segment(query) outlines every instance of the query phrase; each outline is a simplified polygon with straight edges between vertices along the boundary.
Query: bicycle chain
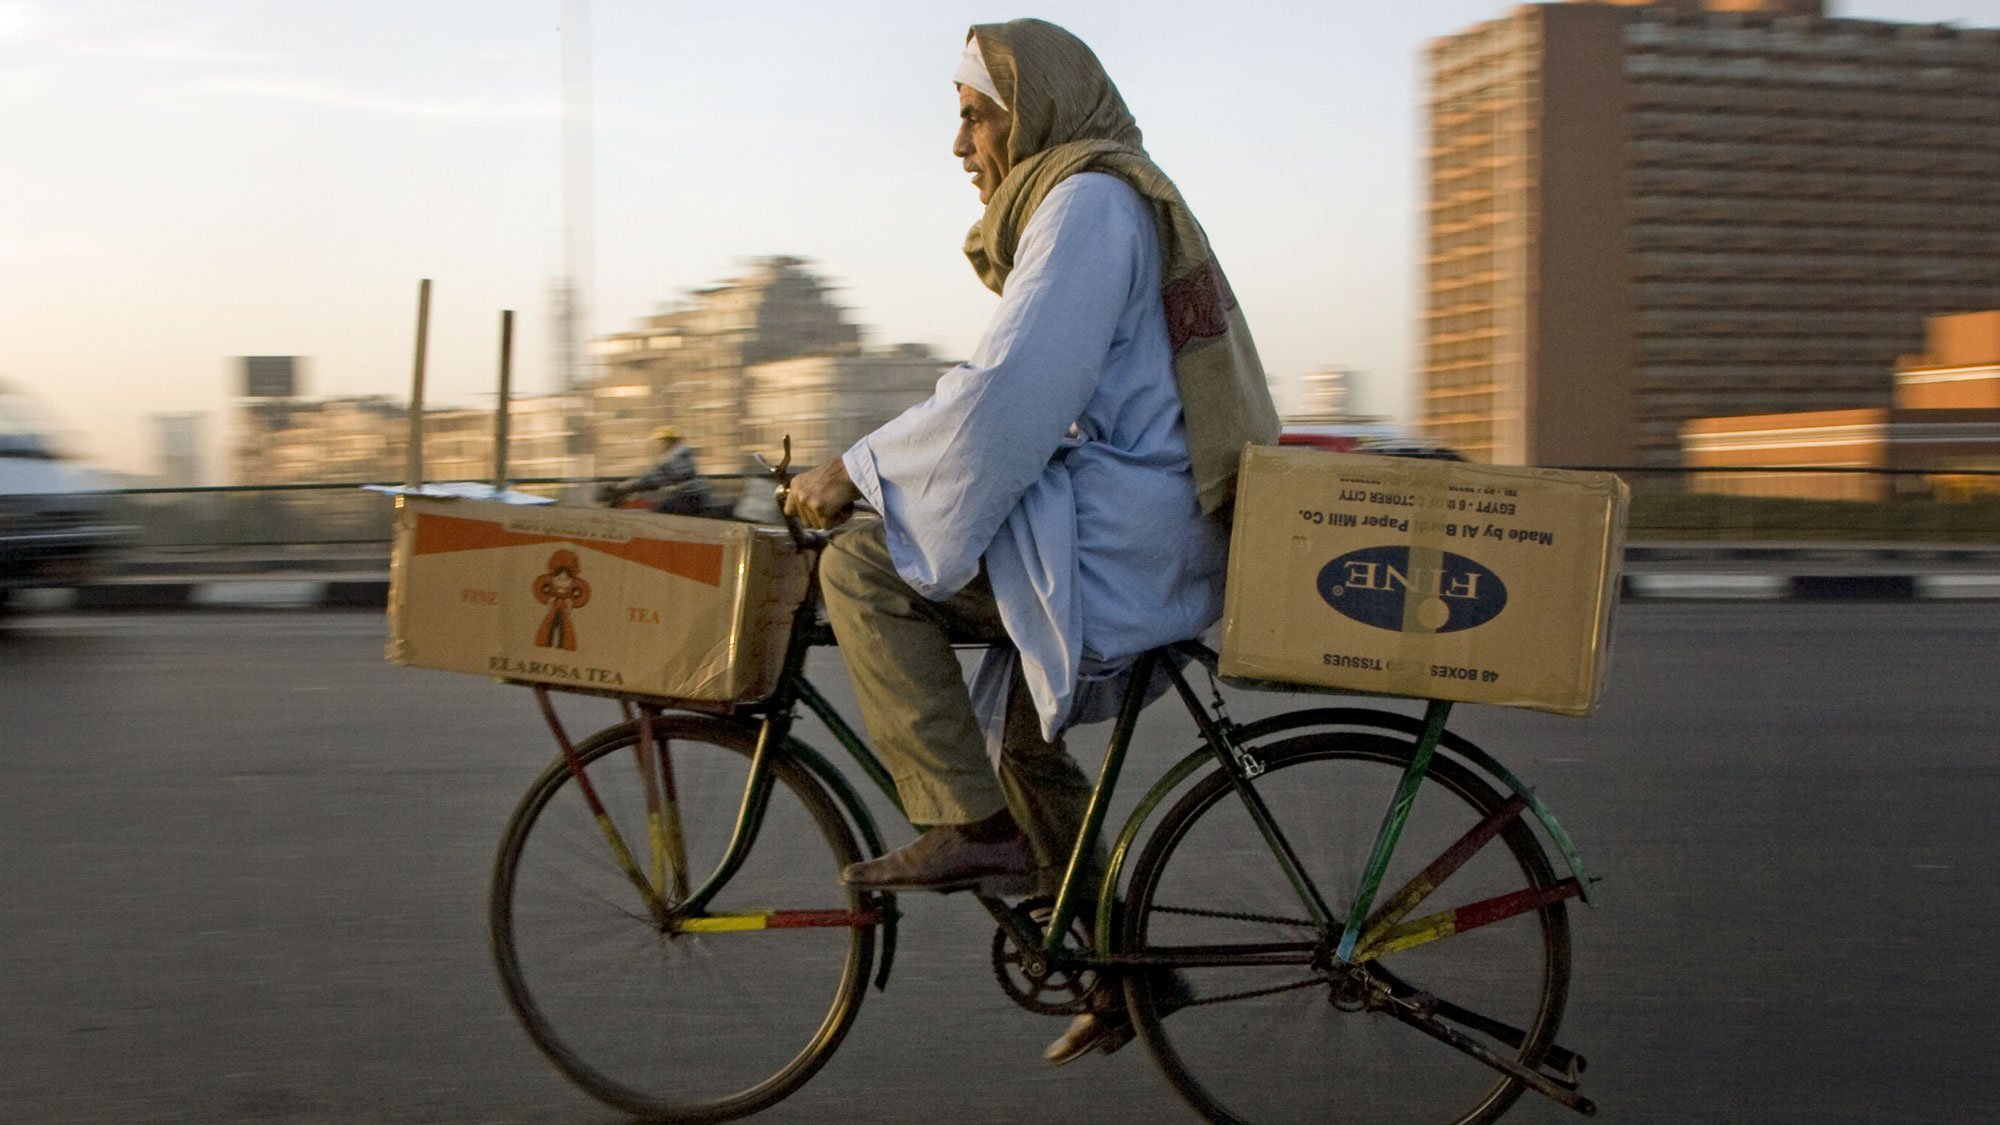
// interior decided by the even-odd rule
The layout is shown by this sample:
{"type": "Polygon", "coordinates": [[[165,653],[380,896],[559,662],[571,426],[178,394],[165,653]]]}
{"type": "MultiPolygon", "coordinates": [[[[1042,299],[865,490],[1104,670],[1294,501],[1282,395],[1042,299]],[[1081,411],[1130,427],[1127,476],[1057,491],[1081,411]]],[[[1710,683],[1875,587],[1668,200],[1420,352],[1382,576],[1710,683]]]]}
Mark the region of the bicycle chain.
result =
{"type": "MultiPolygon", "coordinates": [[[[1195,908],[1154,905],[1148,908],[1151,912],[1309,928],[1313,925],[1309,920],[1248,913],[1219,911],[1195,908]]],[[[1229,1002],[1326,985],[1326,978],[1315,978],[1288,984],[1190,999],[1181,1003],[1177,1007],[1192,1007],[1229,1002]]]]}
{"type": "MultiPolygon", "coordinates": [[[[1064,1004],[1035,1003],[1038,997],[1022,995],[1017,984],[1009,979],[1006,965],[1014,963],[1003,958],[1001,942],[995,941],[994,972],[1002,986],[1018,1004],[1052,1014],[1064,1014],[1084,1010],[1080,1003],[1081,997],[1064,1004]]],[[[1312,924],[1309,920],[1259,914],[1154,905],[1152,912],[1310,928],[1312,924]]],[[[1327,985],[1327,980],[1322,977],[1269,987],[1188,999],[1176,1005],[1176,1009],[1224,1003],[1327,985]]]]}
{"type": "Polygon", "coordinates": [[[1329,983],[1324,979],[1312,979],[1289,984],[1225,994],[1208,997],[1197,997],[1178,1004],[1174,1010],[1191,1007],[1222,1003],[1314,987],[1323,986],[1329,983]]]}
{"type": "Polygon", "coordinates": [[[1154,905],[1148,908],[1151,912],[1265,923],[1306,928],[1311,928],[1314,924],[1309,920],[1254,914],[1217,911],[1194,908],[1173,907],[1154,905]]]}

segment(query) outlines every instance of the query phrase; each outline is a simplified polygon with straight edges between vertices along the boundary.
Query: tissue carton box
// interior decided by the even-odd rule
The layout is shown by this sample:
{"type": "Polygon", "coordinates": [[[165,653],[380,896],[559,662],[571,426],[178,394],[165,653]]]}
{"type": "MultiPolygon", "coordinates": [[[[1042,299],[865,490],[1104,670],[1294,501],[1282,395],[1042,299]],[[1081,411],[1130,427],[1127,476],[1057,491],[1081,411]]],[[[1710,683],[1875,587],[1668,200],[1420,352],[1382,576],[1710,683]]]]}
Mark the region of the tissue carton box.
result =
{"type": "Polygon", "coordinates": [[[1249,446],[1243,453],[1228,575],[1220,671],[1230,678],[1303,684],[1372,693],[1516,706],[1574,715],[1589,714],[1600,697],[1607,665],[1629,489],[1613,474],[1347,454],[1274,446],[1249,446]]]}

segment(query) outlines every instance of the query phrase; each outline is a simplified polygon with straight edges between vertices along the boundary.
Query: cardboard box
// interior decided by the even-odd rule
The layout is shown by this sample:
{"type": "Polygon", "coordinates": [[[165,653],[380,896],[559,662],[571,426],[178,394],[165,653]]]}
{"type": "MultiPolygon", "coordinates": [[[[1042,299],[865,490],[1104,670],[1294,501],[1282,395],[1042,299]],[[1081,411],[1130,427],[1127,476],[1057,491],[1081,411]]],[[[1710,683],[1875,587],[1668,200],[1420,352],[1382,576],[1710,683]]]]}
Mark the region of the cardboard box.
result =
{"type": "Polygon", "coordinates": [[[741,523],[631,511],[562,506],[522,506],[487,501],[401,497],[398,501],[389,603],[390,639],[386,656],[393,663],[586,688],[703,701],[742,701],[768,696],[780,672],[793,611],[804,596],[810,567],[783,530],[741,523]]]}
{"type": "Polygon", "coordinates": [[[1250,446],[1242,458],[1228,578],[1221,669],[1228,677],[1318,685],[1357,691],[1516,706],[1576,715],[1588,714],[1599,698],[1606,668],[1629,492],[1616,475],[1345,454],[1298,448],[1250,446]]]}

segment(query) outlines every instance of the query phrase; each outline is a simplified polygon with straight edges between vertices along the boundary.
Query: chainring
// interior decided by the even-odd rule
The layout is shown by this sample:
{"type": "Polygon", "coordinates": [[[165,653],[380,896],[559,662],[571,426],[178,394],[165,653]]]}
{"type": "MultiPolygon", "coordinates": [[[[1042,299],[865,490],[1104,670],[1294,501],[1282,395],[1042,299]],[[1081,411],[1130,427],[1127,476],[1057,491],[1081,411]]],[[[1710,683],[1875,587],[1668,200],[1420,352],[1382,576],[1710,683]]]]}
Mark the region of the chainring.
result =
{"type": "MultiPolygon", "coordinates": [[[[1045,968],[1038,976],[1027,972],[1031,962],[1040,961],[1040,951],[1023,952],[1005,927],[996,927],[992,948],[993,972],[1003,991],[1020,1006],[1035,1013],[1050,1015],[1077,1015],[1090,1009],[1090,998],[1099,981],[1095,969],[1072,970],[1045,968]]],[[[1047,895],[1028,898],[1009,909],[1019,929],[1040,936],[1053,911],[1053,899],[1047,895]]],[[[1089,931],[1081,916],[1072,922],[1070,933],[1072,947],[1091,948],[1089,931]]]]}

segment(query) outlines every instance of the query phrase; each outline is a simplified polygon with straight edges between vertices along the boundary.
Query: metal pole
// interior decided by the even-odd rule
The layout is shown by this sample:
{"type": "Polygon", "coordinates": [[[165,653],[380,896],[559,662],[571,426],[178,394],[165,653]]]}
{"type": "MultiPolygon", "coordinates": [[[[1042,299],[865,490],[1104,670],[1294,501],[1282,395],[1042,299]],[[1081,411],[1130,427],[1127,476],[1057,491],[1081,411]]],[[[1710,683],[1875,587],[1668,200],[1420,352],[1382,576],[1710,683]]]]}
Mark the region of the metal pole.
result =
{"type": "Polygon", "coordinates": [[[499,388],[496,407],[494,440],[495,448],[493,487],[496,493],[505,490],[507,486],[510,425],[511,361],[513,334],[513,310],[502,310],[501,320],[499,388]]]}
{"type": "Polygon", "coordinates": [[[423,474],[422,452],[423,430],[424,389],[431,279],[422,279],[420,284],[413,381],[409,415],[408,443],[406,457],[406,486],[413,491],[421,487],[423,474]]]}

